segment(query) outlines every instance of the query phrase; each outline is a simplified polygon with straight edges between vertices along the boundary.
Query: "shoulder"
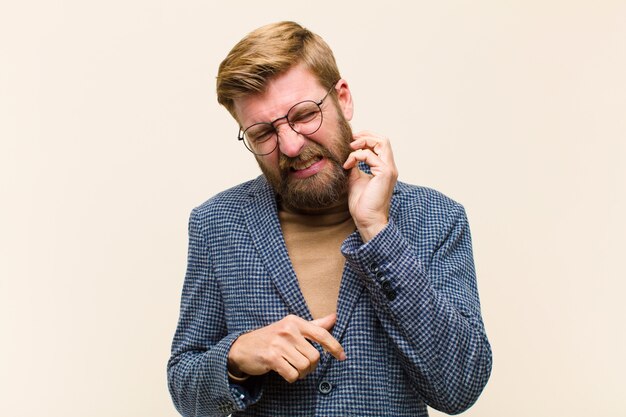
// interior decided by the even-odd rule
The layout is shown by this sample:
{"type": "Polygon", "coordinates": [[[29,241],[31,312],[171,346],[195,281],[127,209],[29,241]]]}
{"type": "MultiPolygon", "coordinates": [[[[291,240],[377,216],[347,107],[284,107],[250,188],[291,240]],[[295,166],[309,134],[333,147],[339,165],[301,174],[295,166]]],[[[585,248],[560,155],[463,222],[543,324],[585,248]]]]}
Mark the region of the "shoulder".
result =
{"type": "Polygon", "coordinates": [[[446,216],[451,213],[465,211],[462,205],[444,194],[434,189],[422,186],[408,184],[399,181],[394,191],[394,198],[399,206],[405,210],[418,209],[431,215],[437,217],[442,216],[446,216]]]}
{"type": "Polygon", "coordinates": [[[463,227],[467,226],[467,219],[464,207],[459,203],[442,193],[431,188],[398,182],[395,189],[392,204],[392,217],[399,227],[409,233],[417,233],[416,237],[421,236],[429,236],[433,238],[447,234],[449,230],[459,226],[463,227]]]}
{"type": "Polygon", "coordinates": [[[464,207],[460,204],[442,193],[431,188],[419,186],[398,182],[394,194],[392,205],[392,217],[400,232],[411,241],[419,243],[423,247],[428,248],[427,252],[431,253],[453,230],[464,230],[469,228],[464,207]]]}
{"type": "Polygon", "coordinates": [[[242,207],[245,207],[254,197],[267,192],[268,184],[262,175],[252,180],[245,182],[223,191],[213,196],[192,210],[191,215],[192,221],[196,221],[202,224],[215,221],[217,217],[222,221],[237,215],[241,212],[242,207]]]}

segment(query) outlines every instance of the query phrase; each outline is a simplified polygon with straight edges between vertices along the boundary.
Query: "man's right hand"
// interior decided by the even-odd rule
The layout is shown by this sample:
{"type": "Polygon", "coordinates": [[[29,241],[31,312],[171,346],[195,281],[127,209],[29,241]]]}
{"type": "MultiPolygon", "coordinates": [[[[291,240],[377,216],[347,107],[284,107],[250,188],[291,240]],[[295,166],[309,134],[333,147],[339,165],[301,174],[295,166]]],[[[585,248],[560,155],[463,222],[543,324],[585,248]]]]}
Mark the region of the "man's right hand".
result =
{"type": "Polygon", "coordinates": [[[233,344],[228,355],[228,370],[234,374],[261,375],[273,370],[290,383],[302,378],[314,371],[320,359],[319,351],[308,341],[318,342],[327,351],[337,359],[342,360],[346,359],[343,348],[335,338],[329,332],[335,324],[336,313],[319,319],[308,321],[294,315],[290,315],[272,324],[241,335],[233,344]]]}

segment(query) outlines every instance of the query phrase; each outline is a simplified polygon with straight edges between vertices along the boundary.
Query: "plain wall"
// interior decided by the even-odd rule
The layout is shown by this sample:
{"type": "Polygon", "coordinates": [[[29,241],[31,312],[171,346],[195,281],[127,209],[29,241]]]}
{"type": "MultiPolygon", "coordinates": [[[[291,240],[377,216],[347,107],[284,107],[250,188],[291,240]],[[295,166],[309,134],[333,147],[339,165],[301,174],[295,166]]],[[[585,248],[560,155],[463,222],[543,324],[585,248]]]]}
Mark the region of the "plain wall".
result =
{"type": "Polygon", "coordinates": [[[370,130],[391,137],[401,180],[438,189],[465,205],[470,220],[484,319],[494,352],[494,374],[478,403],[463,415],[487,417],[626,416],[623,402],[626,346],[624,332],[626,173],[626,3],[622,1],[530,1],[238,2],[123,0],[105,1],[2,1],[0,21],[0,415],[15,417],[75,417],[176,416],[167,391],[165,367],[176,322],[186,262],[188,213],[214,193],[260,174],[252,156],[236,141],[237,125],[216,102],[214,82],[218,64],[237,41],[259,25],[280,20],[296,20],[324,37],[335,52],[342,74],[349,81],[355,101],[354,130],[370,130]]]}

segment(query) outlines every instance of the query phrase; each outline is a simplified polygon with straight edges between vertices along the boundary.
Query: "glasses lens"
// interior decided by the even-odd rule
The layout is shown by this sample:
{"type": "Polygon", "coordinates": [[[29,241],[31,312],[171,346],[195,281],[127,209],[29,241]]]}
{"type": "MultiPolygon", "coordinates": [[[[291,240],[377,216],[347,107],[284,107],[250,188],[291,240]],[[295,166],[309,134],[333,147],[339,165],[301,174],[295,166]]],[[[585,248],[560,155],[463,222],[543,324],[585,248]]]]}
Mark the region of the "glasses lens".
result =
{"type": "Polygon", "coordinates": [[[271,153],[275,148],[277,143],[276,138],[276,132],[274,127],[268,123],[259,123],[249,127],[249,128],[245,130],[243,136],[246,147],[253,153],[261,155],[271,153]]]}
{"type": "Polygon", "coordinates": [[[322,121],[322,113],[318,104],[312,101],[306,101],[297,104],[291,108],[287,116],[287,118],[293,130],[304,135],[315,133],[320,128],[322,121]]]}

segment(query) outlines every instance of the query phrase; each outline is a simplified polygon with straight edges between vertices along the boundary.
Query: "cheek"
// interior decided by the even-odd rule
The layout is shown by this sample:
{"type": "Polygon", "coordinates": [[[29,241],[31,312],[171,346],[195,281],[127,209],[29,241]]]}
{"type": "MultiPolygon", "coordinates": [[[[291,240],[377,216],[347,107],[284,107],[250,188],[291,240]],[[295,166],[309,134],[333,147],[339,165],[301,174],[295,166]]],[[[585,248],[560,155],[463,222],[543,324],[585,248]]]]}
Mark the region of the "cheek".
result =
{"type": "Polygon", "coordinates": [[[343,131],[340,121],[333,118],[328,120],[325,119],[323,124],[319,131],[315,133],[312,139],[320,145],[337,154],[344,154],[343,149],[346,145],[344,143],[349,133],[343,131]]]}
{"type": "Polygon", "coordinates": [[[329,148],[333,148],[333,143],[337,135],[335,130],[331,124],[326,122],[334,122],[334,120],[324,120],[324,123],[317,132],[309,136],[309,139],[324,147],[329,148]]]}
{"type": "Polygon", "coordinates": [[[272,171],[278,171],[278,154],[279,150],[278,149],[272,153],[268,155],[262,156],[256,156],[256,159],[259,165],[263,166],[266,169],[272,171]]]}

